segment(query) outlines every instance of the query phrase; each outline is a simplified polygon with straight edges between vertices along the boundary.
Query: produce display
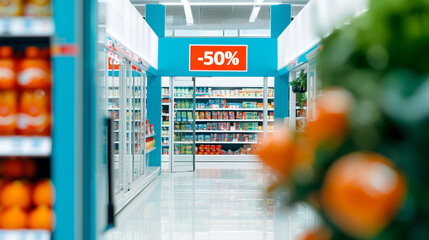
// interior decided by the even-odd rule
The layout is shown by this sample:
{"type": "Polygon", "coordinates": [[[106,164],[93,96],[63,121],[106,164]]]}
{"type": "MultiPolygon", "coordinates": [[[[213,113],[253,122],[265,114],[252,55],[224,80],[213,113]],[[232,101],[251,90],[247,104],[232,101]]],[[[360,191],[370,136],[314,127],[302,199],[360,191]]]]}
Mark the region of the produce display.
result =
{"type": "Polygon", "coordinates": [[[323,86],[323,95],[317,99],[318,118],[309,122],[305,133],[295,133],[288,129],[268,135],[257,149],[259,157],[275,171],[279,181],[276,185],[279,191],[287,191],[288,199],[285,203],[289,206],[304,202],[310,205],[318,212],[323,222],[318,229],[311,229],[300,239],[335,240],[353,240],[362,239],[385,240],[410,240],[429,239],[429,177],[428,173],[429,117],[429,57],[425,53],[429,52],[429,2],[424,0],[370,0],[368,11],[335,31],[322,42],[323,48],[317,59],[317,72],[323,86]]]}
{"type": "Polygon", "coordinates": [[[36,159],[28,158],[9,157],[0,159],[0,229],[40,229],[52,231],[54,227],[55,215],[52,208],[55,202],[55,197],[53,185],[49,179],[49,172],[43,171],[47,164],[39,164],[36,159]]]}

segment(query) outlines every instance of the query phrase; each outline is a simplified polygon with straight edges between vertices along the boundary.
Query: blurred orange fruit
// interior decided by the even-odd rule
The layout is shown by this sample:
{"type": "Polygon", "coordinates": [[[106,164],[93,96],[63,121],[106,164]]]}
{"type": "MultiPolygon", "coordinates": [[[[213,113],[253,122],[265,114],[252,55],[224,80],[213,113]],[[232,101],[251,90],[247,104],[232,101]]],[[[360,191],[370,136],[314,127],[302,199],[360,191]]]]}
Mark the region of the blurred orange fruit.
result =
{"type": "Polygon", "coordinates": [[[406,184],[402,175],[396,170],[388,159],[380,155],[373,153],[360,152],[347,155],[339,159],[328,171],[325,177],[321,193],[321,201],[323,209],[331,220],[345,232],[352,236],[359,238],[370,238],[377,235],[389,224],[401,205],[406,194],[406,184]]]}
{"type": "Polygon", "coordinates": [[[30,212],[28,222],[29,227],[33,229],[44,229],[52,231],[53,230],[54,222],[54,213],[51,208],[45,205],[41,205],[36,208],[30,212]]]}
{"type": "Polygon", "coordinates": [[[329,240],[331,237],[331,233],[328,229],[324,228],[321,228],[307,233],[300,239],[302,240],[329,240]]]}
{"type": "Polygon", "coordinates": [[[283,130],[267,134],[262,140],[260,144],[256,153],[260,158],[263,162],[278,172],[282,177],[288,177],[290,174],[294,164],[293,152],[294,148],[294,141],[292,133],[287,129],[283,129],[283,130]]]}
{"type": "Polygon", "coordinates": [[[10,229],[23,229],[27,227],[27,214],[23,209],[18,206],[15,206],[8,208],[3,211],[2,212],[0,216],[1,228],[10,229]]]}
{"type": "Polygon", "coordinates": [[[6,208],[14,206],[18,206],[24,209],[28,209],[30,207],[31,201],[31,195],[30,193],[31,189],[29,185],[21,181],[16,181],[9,183],[5,184],[1,191],[0,196],[0,204],[4,207],[6,208]]]}
{"type": "Polygon", "coordinates": [[[51,181],[49,180],[42,180],[38,182],[34,188],[33,193],[33,200],[35,205],[46,205],[50,207],[52,207],[54,202],[55,195],[54,193],[54,189],[51,181]]]}
{"type": "Polygon", "coordinates": [[[303,135],[310,145],[312,149],[316,149],[320,143],[325,142],[335,146],[342,142],[348,128],[347,119],[347,114],[352,104],[352,95],[347,90],[339,88],[332,88],[324,91],[324,94],[318,98],[317,116],[315,121],[310,121],[308,125],[307,130],[303,135]]]}

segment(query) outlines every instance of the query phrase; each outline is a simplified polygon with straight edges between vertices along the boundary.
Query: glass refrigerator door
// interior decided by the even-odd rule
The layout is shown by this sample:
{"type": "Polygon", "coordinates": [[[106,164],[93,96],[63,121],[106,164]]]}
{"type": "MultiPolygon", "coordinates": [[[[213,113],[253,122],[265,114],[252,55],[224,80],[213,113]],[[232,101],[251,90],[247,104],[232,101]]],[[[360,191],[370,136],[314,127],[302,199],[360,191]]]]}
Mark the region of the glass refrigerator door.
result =
{"type": "Polygon", "coordinates": [[[107,59],[108,65],[108,71],[105,85],[106,87],[107,105],[107,109],[108,115],[113,121],[113,193],[115,197],[123,193],[124,189],[122,183],[122,174],[120,170],[121,161],[120,154],[120,131],[121,120],[120,116],[122,115],[120,106],[123,100],[121,98],[121,77],[120,70],[123,66],[120,59],[112,52],[108,51],[108,55],[107,59]]]}
{"type": "Polygon", "coordinates": [[[170,114],[173,124],[171,124],[172,131],[171,132],[172,136],[169,138],[173,140],[172,149],[170,156],[170,168],[171,172],[176,172],[195,171],[195,100],[194,96],[195,90],[195,78],[184,80],[180,80],[174,79],[174,83],[171,77],[170,85],[173,89],[173,93],[172,104],[174,104],[173,110],[170,114]]]}

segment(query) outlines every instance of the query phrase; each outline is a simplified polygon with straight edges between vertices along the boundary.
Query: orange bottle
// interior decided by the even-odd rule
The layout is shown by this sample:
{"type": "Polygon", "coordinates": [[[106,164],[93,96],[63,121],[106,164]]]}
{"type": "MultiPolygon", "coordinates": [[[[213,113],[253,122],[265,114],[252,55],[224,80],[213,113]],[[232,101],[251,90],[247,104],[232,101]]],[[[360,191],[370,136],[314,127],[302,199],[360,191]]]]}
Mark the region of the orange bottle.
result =
{"type": "Polygon", "coordinates": [[[12,89],[16,87],[16,62],[13,55],[13,50],[11,47],[7,46],[4,46],[0,47],[0,89],[5,90],[3,89],[8,89],[8,90],[12,89]]]}
{"type": "Polygon", "coordinates": [[[25,14],[26,16],[39,17],[47,17],[51,15],[51,7],[50,0],[26,0],[26,2],[24,8],[25,14]]]}
{"type": "Polygon", "coordinates": [[[0,91],[0,135],[11,135],[15,134],[16,127],[17,123],[17,95],[15,91],[0,91]]]}
{"type": "Polygon", "coordinates": [[[40,89],[34,90],[27,90],[22,92],[20,100],[19,107],[17,129],[18,134],[23,135],[29,135],[50,136],[50,127],[51,123],[49,107],[50,103],[50,97],[47,91],[40,89]]]}
{"type": "Polygon", "coordinates": [[[25,57],[20,63],[18,67],[18,83],[20,87],[26,89],[45,88],[49,88],[51,85],[51,69],[49,60],[44,57],[42,52],[39,48],[35,47],[28,47],[25,52],[25,57]]]}
{"type": "Polygon", "coordinates": [[[0,16],[2,17],[6,17],[21,16],[23,12],[23,0],[10,0],[6,1],[0,1],[0,16]]]}

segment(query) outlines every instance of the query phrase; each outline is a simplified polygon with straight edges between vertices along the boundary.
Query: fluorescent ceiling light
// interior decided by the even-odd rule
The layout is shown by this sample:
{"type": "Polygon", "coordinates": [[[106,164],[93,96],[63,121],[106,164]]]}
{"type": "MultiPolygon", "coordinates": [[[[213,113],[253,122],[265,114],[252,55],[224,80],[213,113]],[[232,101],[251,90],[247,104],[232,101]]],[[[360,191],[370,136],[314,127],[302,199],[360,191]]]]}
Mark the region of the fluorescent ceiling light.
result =
{"type": "Polygon", "coordinates": [[[254,8],[252,10],[249,20],[249,22],[255,22],[258,15],[261,7],[259,6],[254,6],[254,8]]]}
{"type": "MultiPolygon", "coordinates": [[[[253,2],[192,2],[188,4],[192,6],[252,6],[256,4],[253,2]]],[[[174,2],[167,2],[163,3],[160,3],[160,4],[168,6],[179,6],[183,5],[182,3],[174,2]]],[[[262,3],[259,5],[279,5],[283,3],[281,2],[271,2],[267,3],[262,3]]],[[[135,6],[140,4],[134,4],[135,6]]],[[[145,5],[146,4],[141,4],[143,5],[145,5]]],[[[292,6],[294,5],[293,3],[292,6]]]]}
{"type": "Polygon", "coordinates": [[[187,25],[191,25],[195,23],[194,22],[191,8],[190,4],[188,0],[181,0],[182,4],[183,4],[185,13],[186,21],[187,25]]]}
{"type": "Polygon", "coordinates": [[[252,8],[252,12],[249,19],[249,22],[255,22],[260,10],[261,6],[261,3],[262,5],[264,0],[255,0],[253,10],[252,8]]]}

